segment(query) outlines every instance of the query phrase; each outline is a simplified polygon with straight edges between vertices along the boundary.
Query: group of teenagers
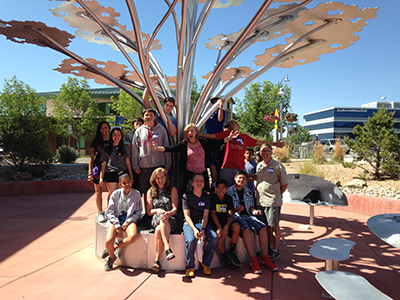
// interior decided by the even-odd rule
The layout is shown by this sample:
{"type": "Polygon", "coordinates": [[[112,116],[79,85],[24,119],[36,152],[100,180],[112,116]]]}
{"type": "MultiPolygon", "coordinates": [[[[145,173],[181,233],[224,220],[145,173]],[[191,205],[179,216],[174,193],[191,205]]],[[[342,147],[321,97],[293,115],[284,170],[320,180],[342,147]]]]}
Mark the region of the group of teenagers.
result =
{"type": "Polygon", "coordinates": [[[102,258],[108,259],[104,267],[106,271],[111,270],[118,256],[118,249],[133,243],[138,238],[138,223],[147,218],[154,230],[156,255],[152,269],[157,273],[161,268],[161,258],[164,252],[167,260],[176,258],[169,244],[170,234],[183,232],[185,237],[186,277],[195,277],[195,253],[198,240],[204,240],[204,250],[200,264],[205,275],[211,275],[211,263],[217,250],[227,265],[234,269],[242,269],[242,264],[236,254],[236,247],[239,237],[242,237],[244,245],[251,259],[250,263],[253,273],[263,273],[260,265],[272,271],[279,270],[273,262],[281,256],[278,249],[281,235],[279,224],[283,193],[287,187],[287,175],[283,165],[272,158],[272,146],[283,147],[280,141],[274,143],[259,141],[239,132],[239,125],[234,121],[230,121],[224,129],[225,112],[223,108],[224,100],[216,98],[211,99],[212,104],[218,102],[218,109],[206,123],[204,133],[200,133],[195,124],[187,124],[182,132],[184,140],[171,146],[168,137],[176,134],[176,121],[170,114],[175,106],[174,98],[167,98],[163,105],[167,127],[152,106],[143,110],[143,118],[134,119],[132,123],[134,131],[127,133],[124,140],[122,130],[115,126],[111,131],[108,122],[102,122],[98,124],[96,135],[92,143],[88,179],[94,182],[99,222],[107,222],[108,227],[105,246],[102,258]],[[179,170],[181,174],[180,191],[171,184],[171,153],[179,153],[179,170]],[[251,231],[258,235],[261,252],[261,258],[259,264],[253,245],[251,231]],[[107,210],[103,212],[102,201],[102,191],[106,184],[108,191],[107,210]],[[257,145],[261,146],[259,154],[261,160],[258,164],[253,161],[254,152],[253,147],[257,145]],[[224,237],[231,237],[230,247],[226,251],[224,244],[224,237]],[[220,169],[217,161],[222,148],[223,157],[220,169]],[[208,172],[209,167],[211,175],[211,181],[208,172]],[[143,216],[143,204],[146,211],[143,216]]]}

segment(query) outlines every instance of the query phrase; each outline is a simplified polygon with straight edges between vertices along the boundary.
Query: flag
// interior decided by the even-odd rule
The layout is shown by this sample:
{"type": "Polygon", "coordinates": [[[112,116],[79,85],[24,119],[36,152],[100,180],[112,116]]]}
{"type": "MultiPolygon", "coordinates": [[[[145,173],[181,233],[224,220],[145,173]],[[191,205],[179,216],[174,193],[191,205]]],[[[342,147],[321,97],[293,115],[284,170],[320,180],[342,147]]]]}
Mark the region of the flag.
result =
{"type": "MultiPolygon", "coordinates": [[[[274,129],[277,130],[278,130],[278,118],[277,120],[276,118],[275,123],[274,129]]],[[[276,108],[275,113],[274,115],[278,117],[279,117],[279,114],[277,109],[276,108]]]]}

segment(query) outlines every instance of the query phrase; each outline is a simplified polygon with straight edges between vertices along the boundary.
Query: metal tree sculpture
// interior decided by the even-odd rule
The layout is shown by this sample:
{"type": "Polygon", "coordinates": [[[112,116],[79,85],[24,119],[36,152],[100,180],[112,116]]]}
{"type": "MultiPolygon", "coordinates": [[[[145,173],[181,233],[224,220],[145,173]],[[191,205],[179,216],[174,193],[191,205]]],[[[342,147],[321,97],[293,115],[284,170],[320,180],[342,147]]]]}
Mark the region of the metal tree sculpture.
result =
{"type": "Polygon", "coordinates": [[[218,103],[212,106],[207,99],[217,96],[227,99],[231,97],[249,83],[272,67],[288,68],[319,60],[320,55],[346,48],[360,38],[353,33],[360,32],[368,20],[376,17],[377,8],[360,9],[355,5],[346,5],[338,2],[320,3],[315,6],[316,0],[265,0],[248,23],[246,27],[229,35],[218,35],[210,39],[206,46],[209,50],[217,50],[215,61],[210,63],[210,72],[204,77],[207,81],[194,110],[190,116],[190,100],[192,80],[194,71],[196,49],[200,33],[212,9],[242,5],[243,0],[165,0],[166,6],[165,14],[151,34],[143,33],[134,0],[125,0],[134,30],[128,30],[115,19],[121,15],[110,7],[105,7],[94,1],[70,0],[51,10],[54,15],[60,17],[72,27],[77,28],[75,34],[90,42],[111,45],[112,49],[120,51],[131,67],[110,61],[104,62],[90,58],[86,59],[67,49],[74,36],[64,31],[47,26],[40,22],[0,21],[0,32],[10,40],[19,43],[29,43],[53,49],[67,55],[71,59],[64,60],[57,70],[63,73],[68,73],[94,80],[99,83],[117,86],[125,91],[143,105],[142,98],[129,87],[135,87],[141,89],[148,88],[159,112],[165,122],[165,116],[159,101],[167,96],[176,98],[176,112],[178,124],[178,140],[181,140],[184,126],[191,121],[201,126],[217,108],[218,103]],[[170,38],[175,38],[177,47],[176,62],[176,75],[169,77],[164,73],[153,52],[162,48],[156,37],[168,18],[172,18],[175,26],[170,38]],[[265,52],[255,57],[254,65],[259,68],[255,71],[248,67],[233,66],[235,59],[256,43],[266,43],[265,52]],[[158,76],[158,83],[154,86],[150,77],[151,73],[158,76]],[[286,39],[284,44],[273,43],[276,38],[286,39]],[[172,88],[176,88],[176,94],[172,93],[172,88]],[[137,54],[134,60],[131,54],[137,54]]]}

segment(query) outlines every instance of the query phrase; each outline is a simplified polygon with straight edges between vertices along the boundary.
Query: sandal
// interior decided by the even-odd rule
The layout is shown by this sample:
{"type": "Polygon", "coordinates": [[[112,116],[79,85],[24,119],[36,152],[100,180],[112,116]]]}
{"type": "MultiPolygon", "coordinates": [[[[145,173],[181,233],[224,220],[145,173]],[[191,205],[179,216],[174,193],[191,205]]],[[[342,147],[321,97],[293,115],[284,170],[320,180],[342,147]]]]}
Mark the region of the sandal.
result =
{"type": "Polygon", "coordinates": [[[171,259],[175,258],[175,256],[172,251],[173,250],[170,249],[166,250],[166,256],[167,260],[173,260],[171,259]]]}
{"type": "Polygon", "coordinates": [[[156,260],[153,265],[152,268],[152,270],[156,273],[158,273],[160,269],[160,262],[157,260],[156,260]]]}

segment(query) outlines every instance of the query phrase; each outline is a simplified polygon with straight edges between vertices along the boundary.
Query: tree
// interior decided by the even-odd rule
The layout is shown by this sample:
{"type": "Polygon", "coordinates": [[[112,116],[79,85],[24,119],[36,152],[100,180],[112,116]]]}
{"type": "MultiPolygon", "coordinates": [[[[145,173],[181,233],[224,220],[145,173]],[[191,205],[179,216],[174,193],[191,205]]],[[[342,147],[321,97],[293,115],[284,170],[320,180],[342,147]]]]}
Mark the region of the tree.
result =
{"type": "Polygon", "coordinates": [[[297,123],[297,127],[293,127],[289,132],[289,139],[294,143],[299,145],[300,144],[306,142],[310,142],[312,139],[312,137],[308,129],[306,129],[302,126],[298,124],[297,123]]]}
{"type": "Polygon", "coordinates": [[[49,146],[47,141],[49,121],[45,114],[46,110],[46,103],[44,98],[39,98],[35,91],[14,76],[11,80],[5,80],[3,91],[0,94],[0,134],[3,138],[3,143],[4,153],[9,155],[12,162],[21,172],[27,164],[46,164],[52,161],[52,155],[49,151],[49,146]]]}
{"type": "Polygon", "coordinates": [[[353,133],[356,140],[352,140],[345,136],[345,143],[350,146],[357,155],[356,161],[364,160],[370,165],[371,165],[374,171],[374,178],[378,180],[381,179],[381,175],[386,172],[388,174],[392,177],[395,177],[400,170],[399,158],[400,154],[400,142],[394,128],[394,112],[390,113],[382,106],[382,108],[365,122],[363,126],[358,125],[354,128],[353,133]]]}
{"type": "Polygon", "coordinates": [[[68,125],[71,125],[71,136],[77,140],[78,153],[81,151],[80,138],[85,135],[94,135],[99,119],[103,114],[97,107],[95,100],[91,98],[89,85],[85,79],[79,80],[74,77],[68,77],[68,82],[62,84],[59,95],[53,101],[53,110],[51,114],[55,119],[56,123],[54,126],[55,130],[59,135],[67,137],[68,135],[68,125]]]}
{"type": "MultiPolygon", "coordinates": [[[[138,103],[134,98],[121,89],[118,99],[113,97],[111,99],[112,102],[111,107],[115,111],[117,115],[123,116],[125,119],[125,123],[121,124],[123,128],[127,129],[132,130],[131,122],[134,118],[142,116],[143,106],[138,103]]],[[[131,88],[134,92],[140,95],[143,93],[135,88],[131,88]]]]}
{"type": "MultiPolygon", "coordinates": [[[[245,93],[243,101],[238,101],[235,110],[241,126],[241,130],[253,135],[260,136],[271,141],[271,132],[274,128],[274,123],[269,123],[264,120],[265,113],[270,113],[275,111],[275,109],[279,109],[281,98],[277,95],[282,85],[280,84],[274,84],[269,81],[264,81],[263,83],[255,82],[251,83],[250,88],[245,88],[245,93]]],[[[283,115],[284,117],[290,106],[290,88],[285,84],[284,89],[286,95],[282,97],[283,109],[283,115]]]]}

